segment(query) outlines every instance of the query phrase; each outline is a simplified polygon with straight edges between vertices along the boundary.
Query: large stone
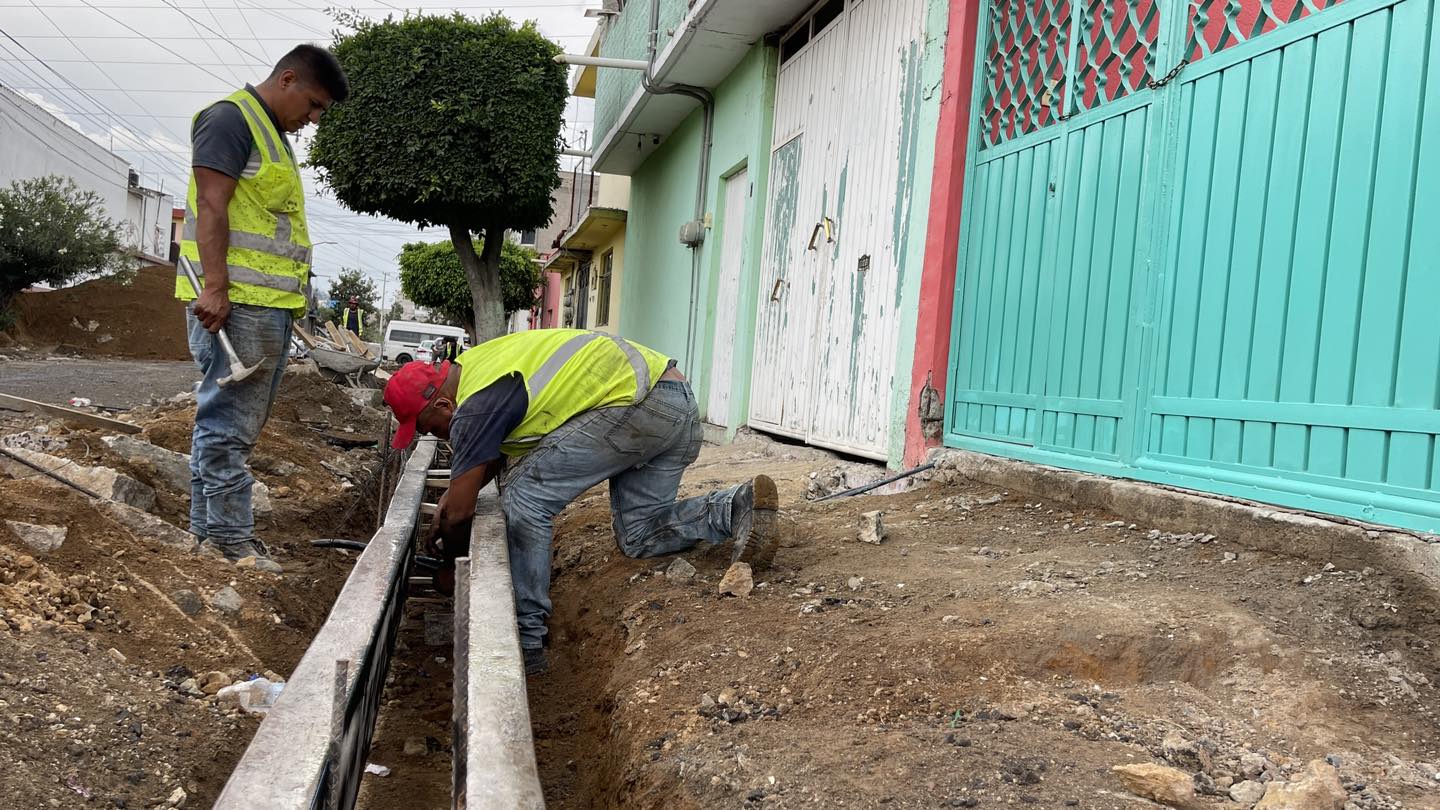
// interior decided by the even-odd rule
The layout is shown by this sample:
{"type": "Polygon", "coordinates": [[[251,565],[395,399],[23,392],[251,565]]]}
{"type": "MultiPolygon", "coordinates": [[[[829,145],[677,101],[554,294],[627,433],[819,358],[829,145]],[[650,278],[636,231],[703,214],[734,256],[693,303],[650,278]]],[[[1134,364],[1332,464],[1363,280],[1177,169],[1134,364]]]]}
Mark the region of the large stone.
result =
{"type": "Polygon", "coordinates": [[[102,439],[116,454],[150,472],[172,490],[181,493],[189,493],[191,488],[190,457],[150,443],[134,436],[123,435],[107,436],[102,439]]]}
{"type": "Polygon", "coordinates": [[[255,517],[264,517],[269,515],[273,509],[268,487],[258,480],[253,482],[252,489],[252,512],[255,517]]]}
{"type": "Polygon", "coordinates": [[[1254,806],[1266,793],[1266,785],[1255,781],[1245,780],[1231,786],[1228,794],[1233,801],[1249,806],[1254,806]]]}
{"type": "Polygon", "coordinates": [[[1199,771],[1210,772],[1213,768],[1211,756],[1216,747],[1210,740],[1191,740],[1177,731],[1171,731],[1163,740],[1161,746],[1165,759],[1176,767],[1193,773],[1199,771]]]}
{"type": "Polygon", "coordinates": [[[1315,760],[1310,762],[1304,771],[1293,780],[1288,782],[1271,781],[1268,785],[1264,796],[1255,806],[1255,810],[1341,810],[1346,803],[1347,795],[1335,767],[1321,760],[1315,760]]]}
{"type": "Polygon", "coordinates": [[[753,577],[751,566],[744,562],[736,562],[728,569],[718,585],[718,593],[722,595],[732,595],[738,597],[744,597],[751,593],[754,587],[753,577]]]}
{"type": "Polygon", "coordinates": [[[124,504],[113,502],[102,502],[99,506],[106,516],[128,529],[138,538],[153,541],[185,551],[193,551],[199,541],[195,536],[155,516],[124,504]]]}
{"type": "Polygon", "coordinates": [[[203,609],[203,602],[198,594],[191,590],[178,590],[170,595],[171,599],[182,612],[189,616],[198,615],[203,609]]]}
{"type": "MultiPolygon", "coordinates": [[[[111,468],[98,466],[92,467],[81,465],[71,460],[23,448],[9,448],[9,452],[68,481],[88,489],[103,498],[145,510],[151,510],[155,503],[155,492],[151,487],[111,468]]],[[[53,480],[30,468],[7,457],[0,456],[0,470],[18,478],[37,478],[41,480],[53,480]]]]}
{"type": "Polygon", "coordinates": [[[696,574],[696,570],[693,565],[683,558],[678,557],[666,568],[665,575],[667,580],[672,581],[687,581],[693,578],[696,574]]]}
{"type": "Polygon", "coordinates": [[[243,599],[233,587],[225,586],[210,597],[210,605],[214,608],[223,612],[233,614],[239,613],[243,606],[243,599]]]}
{"type": "Polygon", "coordinates": [[[1198,807],[1191,775],[1175,768],[1151,763],[1112,766],[1112,770],[1131,793],[1171,807],[1180,808],[1198,807]]]}
{"type": "Polygon", "coordinates": [[[7,527],[23,542],[35,552],[44,554],[52,552],[60,548],[66,538],[67,528],[63,526],[44,525],[5,520],[7,527]]]}
{"type": "Polygon", "coordinates": [[[884,512],[879,510],[861,514],[861,524],[858,537],[859,541],[874,544],[880,544],[885,540],[886,530],[883,522],[884,512]]]}

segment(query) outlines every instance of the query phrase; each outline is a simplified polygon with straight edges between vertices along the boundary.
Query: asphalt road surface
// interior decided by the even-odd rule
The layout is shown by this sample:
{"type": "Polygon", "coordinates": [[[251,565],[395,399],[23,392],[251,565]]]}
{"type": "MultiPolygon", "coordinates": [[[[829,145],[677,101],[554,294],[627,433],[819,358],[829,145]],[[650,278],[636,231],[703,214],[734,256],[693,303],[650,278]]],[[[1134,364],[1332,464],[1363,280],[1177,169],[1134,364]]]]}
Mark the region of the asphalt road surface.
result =
{"type": "Polygon", "coordinates": [[[127,408],[148,403],[151,397],[167,398],[188,391],[199,378],[198,370],[192,361],[144,361],[115,358],[78,358],[53,355],[37,359],[12,359],[0,361],[0,392],[52,404],[65,405],[73,397],[89,398],[93,405],[127,408]]]}

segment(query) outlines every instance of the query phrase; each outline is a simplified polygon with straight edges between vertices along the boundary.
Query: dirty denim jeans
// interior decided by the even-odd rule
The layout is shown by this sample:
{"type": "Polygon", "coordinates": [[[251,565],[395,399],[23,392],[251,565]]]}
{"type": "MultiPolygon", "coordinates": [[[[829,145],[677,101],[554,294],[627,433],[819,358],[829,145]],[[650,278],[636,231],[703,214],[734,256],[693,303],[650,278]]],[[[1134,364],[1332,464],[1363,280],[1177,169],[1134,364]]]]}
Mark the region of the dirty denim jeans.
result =
{"type": "Polygon", "coordinates": [[[193,315],[193,303],[187,310],[188,341],[192,355],[202,373],[193,432],[190,464],[192,479],[190,531],[199,537],[221,545],[249,540],[255,537],[251,495],[253,479],[246,465],[271,410],[289,354],[291,315],[289,310],[240,304],[233,305],[224,327],[238,357],[247,367],[261,361],[262,366],[243,380],[220,387],[216,381],[230,374],[229,362],[216,336],[208,332],[193,315]]]}
{"type": "Polygon", "coordinates": [[[703,437],[695,399],[688,382],[661,380],[639,405],[592,410],[576,417],[546,437],[506,475],[500,499],[507,524],[509,558],[522,648],[540,648],[552,606],[549,596],[554,518],[573,500],[602,481],[609,481],[614,533],[621,551],[631,558],[646,558],[682,552],[702,541],[721,541],[731,536],[733,498],[743,485],[676,502],[683,471],[698,457],[703,437]]]}

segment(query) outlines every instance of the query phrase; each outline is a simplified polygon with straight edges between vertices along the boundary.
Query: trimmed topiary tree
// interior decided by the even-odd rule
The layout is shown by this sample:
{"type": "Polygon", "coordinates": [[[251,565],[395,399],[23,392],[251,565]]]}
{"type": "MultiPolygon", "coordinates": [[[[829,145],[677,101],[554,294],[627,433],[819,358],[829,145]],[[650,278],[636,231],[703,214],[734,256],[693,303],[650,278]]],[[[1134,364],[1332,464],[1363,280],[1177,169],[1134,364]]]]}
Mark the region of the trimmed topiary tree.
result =
{"type": "MultiPolygon", "coordinates": [[[[463,16],[420,16],[375,22],[342,13],[339,21],[353,30],[333,47],[350,80],[351,97],[323,116],[310,149],[310,160],[341,202],[359,212],[382,215],[419,226],[442,225],[448,229],[466,281],[476,342],[499,336],[505,331],[501,265],[505,231],[544,227],[551,218],[551,195],[559,184],[560,127],[568,93],[565,68],[552,60],[561,51],[529,22],[518,26],[500,14],[476,22],[463,16]],[[473,236],[484,235],[478,254],[473,236]]],[[[407,287],[406,296],[425,306],[407,287]]]]}

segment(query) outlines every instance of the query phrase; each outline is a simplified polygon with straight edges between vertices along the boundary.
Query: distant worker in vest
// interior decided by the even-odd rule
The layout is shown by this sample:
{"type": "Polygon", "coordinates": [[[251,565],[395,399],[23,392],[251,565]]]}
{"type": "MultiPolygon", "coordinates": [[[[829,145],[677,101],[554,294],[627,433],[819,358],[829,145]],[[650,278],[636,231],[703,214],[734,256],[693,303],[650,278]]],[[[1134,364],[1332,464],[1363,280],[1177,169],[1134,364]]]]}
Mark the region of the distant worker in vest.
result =
{"type": "Polygon", "coordinates": [[[342,321],[344,328],[359,337],[363,337],[363,312],[360,307],[358,297],[352,295],[342,313],[342,321]]]}
{"type": "Polygon", "coordinates": [[[549,666],[542,646],[552,605],[549,597],[553,520],[575,497],[608,479],[614,532],[620,550],[632,559],[681,553],[704,541],[734,540],[731,557],[761,570],[770,564],[778,546],[778,496],[774,482],[764,475],[736,486],[676,502],[681,477],[700,452],[702,436],[695,397],[688,382],[668,357],[630,341],[581,329],[528,330],[488,341],[461,354],[456,363],[408,362],[387,383],[384,398],[399,422],[393,447],[407,448],[419,432],[448,440],[452,448],[450,487],[442,498],[427,543],[447,560],[468,555],[470,527],[478,492],[509,464],[500,487],[520,638],[527,674],[542,674],[549,666]]]}
{"type": "Polygon", "coordinates": [[[350,92],[342,68],[330,52],[315,45],[300,45],[284,56],[261,84],[240,89],[196,114],[192,124],[192,166],[180,252],[203,274],[198,296],[182,272],[177,273],[176,297],[187,301],[188,343],[202,374],[192,439],[190,531],[232,562],[254,557],[258,569],[281,572],[255,534],[251,495],[253,480],[245,465],[268,417],[287,361],[292,319],[306,316],[312,245],[307,225],[301,175],[287,135],[317,121],[332,104],[344,101],[350,92]],[[262,366],[244,379],[218,385],[229,373],[228,363],[215,334],[223,326],[241,363],[262,366]]]}

